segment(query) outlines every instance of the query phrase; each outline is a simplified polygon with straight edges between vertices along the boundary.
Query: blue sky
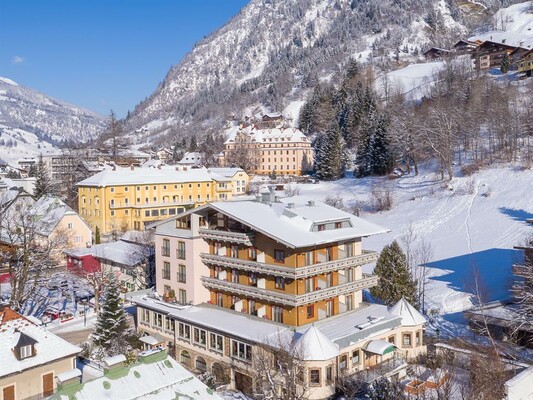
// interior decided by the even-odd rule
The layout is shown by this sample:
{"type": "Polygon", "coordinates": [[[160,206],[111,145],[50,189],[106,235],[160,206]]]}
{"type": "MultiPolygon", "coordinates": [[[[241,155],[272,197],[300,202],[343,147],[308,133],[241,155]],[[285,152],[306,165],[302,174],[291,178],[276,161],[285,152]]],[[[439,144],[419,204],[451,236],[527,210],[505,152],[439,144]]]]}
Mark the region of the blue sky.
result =
{"type": "Polygon", "coordinates": [[[159,82],[163,80],[170,67],[178,63],[197,41],[218,28],[239,12],[249,0],[0,0],[0,75],[48,95],[107,115],[112,108],[121,118],[138,103],[153,92],[159,82]]]}

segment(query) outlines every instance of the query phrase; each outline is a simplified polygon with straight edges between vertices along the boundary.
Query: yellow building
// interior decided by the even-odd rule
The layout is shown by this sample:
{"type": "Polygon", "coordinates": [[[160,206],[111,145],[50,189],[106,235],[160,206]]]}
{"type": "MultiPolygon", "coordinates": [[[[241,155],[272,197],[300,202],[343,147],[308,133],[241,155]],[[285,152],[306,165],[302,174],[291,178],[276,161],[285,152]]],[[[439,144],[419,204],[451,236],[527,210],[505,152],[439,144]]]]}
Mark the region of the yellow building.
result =
{"type": "Polygon", "coordinates": [[[191,207],[211,201],[222,201],[231,199],[233,194],[233,185],[232,180],[204,168],[196,169],[185,167],[131,168],[115,168],[103,171],[77,184],[79,212],[94,232],[97,227],[103,236],[117,231],[136,230],[143,230],[146,224],[175,215],[191,207]]]}
{"type": "Polygon", "coordinates": [[[533,74],[533,50],[531,50],[526,53],[523,56],[518,62],[518,72],[523,73],[530,78],[533,74]]]}

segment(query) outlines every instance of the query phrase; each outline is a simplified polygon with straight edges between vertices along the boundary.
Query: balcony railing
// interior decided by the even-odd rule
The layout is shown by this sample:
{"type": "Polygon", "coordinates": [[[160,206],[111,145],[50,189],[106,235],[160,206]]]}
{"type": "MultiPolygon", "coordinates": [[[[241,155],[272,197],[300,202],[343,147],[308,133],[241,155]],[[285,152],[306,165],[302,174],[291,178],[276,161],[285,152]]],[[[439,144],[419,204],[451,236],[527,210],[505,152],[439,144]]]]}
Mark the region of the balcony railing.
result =
{"type": "Polygon", "coordinates": [[[206,277],[201,278],[205,286],[217,290],[230,291],[232,294],[239,295],[295,307],[313,303],[341,295],[350,293],[377,285],[379,277],[365,274],[363,278],[355,281],[318,290],[308,293],[298,295],[282,293],[275,291],[230,282],[214,278],[206,277]]]}
{"type": "Polygon", "coordinates": [[[309,265],[301,267],[288,267],[235,258],[224,256],[202,253],[201,257],[204,262],[209,265],[214,265],[272,275],[295,279],[302,279],[320,274],[336,271],[352,267],[363,265],[377,260],[378,252],[364,251],[363,254],[342,259],[309,265]]]}
{"type": "Polygon", "coordinates": [[[200,229],[199,233],[202,238],[208,240],[213,240],[241,244],[248,246],[253,246],[254,236],[254,232],[246,233],[229,231],[225,231],[212,229],[200,229]]]}

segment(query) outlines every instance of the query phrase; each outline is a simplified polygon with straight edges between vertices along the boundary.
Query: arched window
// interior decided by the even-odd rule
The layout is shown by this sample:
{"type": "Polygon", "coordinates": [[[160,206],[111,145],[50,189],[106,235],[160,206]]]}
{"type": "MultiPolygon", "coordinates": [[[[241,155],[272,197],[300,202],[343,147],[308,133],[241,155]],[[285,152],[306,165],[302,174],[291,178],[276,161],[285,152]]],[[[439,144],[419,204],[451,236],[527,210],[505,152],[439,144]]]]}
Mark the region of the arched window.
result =
{"type": "Polygon", "coordinates": [[[207,365],[205,359],[202,357],[198,356],[197,358],[196,356],[195,367],[196,369],[202,372],[206,372],[207,370],[207,365]]]}
{"type": "Polygon", "coordinates": [[[191,359],[190,355],[187,350],[183,350],[180,354],[180,362],[184,365],[190,367],[191,359]]]}

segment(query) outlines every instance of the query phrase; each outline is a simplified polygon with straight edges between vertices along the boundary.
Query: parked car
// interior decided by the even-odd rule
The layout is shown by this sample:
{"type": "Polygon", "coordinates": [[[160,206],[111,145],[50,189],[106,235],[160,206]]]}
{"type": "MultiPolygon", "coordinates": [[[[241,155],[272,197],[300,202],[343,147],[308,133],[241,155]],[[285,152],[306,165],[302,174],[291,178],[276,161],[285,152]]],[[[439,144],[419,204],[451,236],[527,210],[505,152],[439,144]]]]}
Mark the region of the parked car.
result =
{"type": "Polygon", "coordinates": [[[49,308],[44,311],[42,320],[47,319],[48,321],[52,321],[58,319],[61,313],[60,311],[55,308],[49,308]]]}

